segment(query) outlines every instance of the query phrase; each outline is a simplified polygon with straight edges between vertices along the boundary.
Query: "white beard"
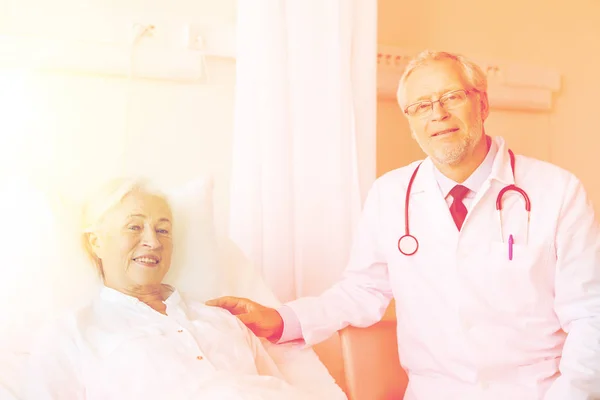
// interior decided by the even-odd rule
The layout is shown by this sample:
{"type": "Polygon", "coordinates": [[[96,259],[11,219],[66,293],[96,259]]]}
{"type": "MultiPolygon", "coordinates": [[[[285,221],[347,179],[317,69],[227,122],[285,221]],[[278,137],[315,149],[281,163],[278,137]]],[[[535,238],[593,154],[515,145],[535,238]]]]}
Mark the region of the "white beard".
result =
{"type": "Polygon", "coordinates": [[[451,166],[460,163],[467,155],[471,149],[473,149],[482,137],[483,127],[483,121],[479,120],[472,128],[469,133],[458,142],[451,146],[439,147],[433,150],[431,154],[428,154],[421,142],[416,137],[415,133],[411,129],[411,133],[413,137],[417,142],[423,151],[427,154],[438,164],[451,166]]]}

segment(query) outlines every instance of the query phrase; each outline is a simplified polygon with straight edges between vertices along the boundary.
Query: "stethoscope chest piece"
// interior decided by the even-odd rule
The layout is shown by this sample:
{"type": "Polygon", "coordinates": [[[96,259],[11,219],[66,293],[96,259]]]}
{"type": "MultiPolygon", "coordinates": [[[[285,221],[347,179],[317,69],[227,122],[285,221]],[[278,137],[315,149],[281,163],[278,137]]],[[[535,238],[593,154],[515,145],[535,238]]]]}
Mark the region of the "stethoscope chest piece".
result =
{"type": "Polygon", "coordinates": [[[418,249],[419,245],[417,239],[413,236],[409,234],[405,234],[399,239],[398,244],[398,248],[401,253],[406,256],[410,256],[416,253],[418,249]]]}

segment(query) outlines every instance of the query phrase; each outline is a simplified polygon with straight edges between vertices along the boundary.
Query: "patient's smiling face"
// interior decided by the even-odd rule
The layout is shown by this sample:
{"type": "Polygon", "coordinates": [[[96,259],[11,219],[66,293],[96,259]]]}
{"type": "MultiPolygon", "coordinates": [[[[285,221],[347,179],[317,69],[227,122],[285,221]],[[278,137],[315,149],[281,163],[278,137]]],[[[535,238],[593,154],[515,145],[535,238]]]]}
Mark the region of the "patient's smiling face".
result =
{"type": "Polygon", "coordinates": [[[172,251],[172,214],[169,206],[163,198],[138,191],[134,191],[126,196],[117,206],[107,212],[102,221],[98,232],[91,236],[90,242],[97,256],[101,259],[106,285],[126,293],[151,291],[159,287],[170,266],[172,251]]]}

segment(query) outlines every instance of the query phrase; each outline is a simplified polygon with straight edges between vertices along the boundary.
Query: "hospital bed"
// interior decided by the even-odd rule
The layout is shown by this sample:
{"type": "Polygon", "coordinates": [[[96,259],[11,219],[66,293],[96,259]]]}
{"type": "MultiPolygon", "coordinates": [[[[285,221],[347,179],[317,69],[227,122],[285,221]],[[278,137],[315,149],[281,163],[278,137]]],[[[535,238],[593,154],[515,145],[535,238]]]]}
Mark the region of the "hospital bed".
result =
{"type": "MultiPolygon", "coordinates": [[[[22,323],[14,329],[0,330],[0,400],[17,400],[21,398],[19,391],[28,352],[27,345],[41,320],[40,314],[50,314],[92,294],[99,282],[93,271],[82,267],[88,258],[70,247],[79,245],[77,231],[66,232],[68,226],[79,226],[66,215],[73,205],[65,205],[65,214],[58,214],[56,220],[62,230],[62,240],[49,242],[44,238],[31,237],[30,230],[24,238],[29,243],[45,243],[48,249],[59,250],[61,257],[50,265],[50,253],[39,248],[40,259],[23,260],[21,265],[13,265],[13,271],[20,271],[20,275],[0,290],[2,303],[23,305],[11,315],[0,315],[1,325],[7,328],[16,315],[22,323]],[[12,336],[20,339],[18,343],[9,343],[12,336]],[[10,291],[6,290],[16,286],[25,289],[10,291]],[[44,301],[32,301],[36,297],[44,301]],[[37,277],[32,283],[31,276],[37,277]]],[[[401,399],[406,383],[406,378],[398,362],[394,316],[389,312],[382,322],[365,329],[347,328],[313,349],[302,350],[297,345],[273,346],[269,349],[276,362],[286,364],[287,375],[298,384],[309,385],[334,378],[350,400],[374,400],[401,399]]],[[[212,184],[210,180],[201,179],[172,194],[171,200],[175,214],[180,213],[179,221],[185,220],[186,224],[178,226],[178,230],[186,242],[177,243],[178,252],[174,254],[173,265],[184,266],[168,272],[167,281],[186,293],[194,292],[199,301],[225,294],[248,297],[269,306],[278,306],[277,301],[253,266],[230,240],[217,236],[214,227],[212,201],[212,184]]],[[[51,227],[53,234],[59,231],[51,227]]]]}

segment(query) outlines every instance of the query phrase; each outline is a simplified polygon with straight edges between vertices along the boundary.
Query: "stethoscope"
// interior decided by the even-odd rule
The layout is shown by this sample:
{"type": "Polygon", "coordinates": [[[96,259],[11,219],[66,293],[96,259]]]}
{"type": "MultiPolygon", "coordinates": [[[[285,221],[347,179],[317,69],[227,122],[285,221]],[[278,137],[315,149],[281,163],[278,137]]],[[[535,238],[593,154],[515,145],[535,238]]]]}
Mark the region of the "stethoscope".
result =
{"type": "MultiPolygon", "coordinates": [[[[410,234],[409,225],[409,202],[413,183],[416,177],[421,164],[421,162],[414,171],[409,181],[406,194],[405,203],[405,233],[398,241],[398,248],[401,253],[406,256],[411,256],[415,254],[419,247],[419,243],[415,236],[410,234]]],[[[513,184],[506,186],[498,193],[496,200],[496,208],[498,212],[500,223],[500,231],[503,242],[504,240],[502,218],[502,200],[505,193],[509,191],[516,191],[522,196],[525,202],[525,209],[527,212],[527,242],[528,240],[528,235],[530,219],[531,203],[528,195],[524,190],[513,184]]],[[[513,152],[509,148],[508,153],[509,153],[511,166],[513,177],[515,176],[515,157],[513,152]]]]}

